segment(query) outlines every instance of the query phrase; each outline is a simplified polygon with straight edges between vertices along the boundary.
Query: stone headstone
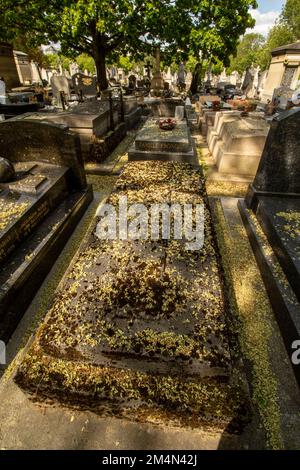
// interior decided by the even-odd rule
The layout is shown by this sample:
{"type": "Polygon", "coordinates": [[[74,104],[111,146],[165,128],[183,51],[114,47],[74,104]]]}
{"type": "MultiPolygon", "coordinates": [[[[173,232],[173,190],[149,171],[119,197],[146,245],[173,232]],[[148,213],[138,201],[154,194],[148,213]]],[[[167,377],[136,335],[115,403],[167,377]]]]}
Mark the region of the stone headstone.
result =
{"type": "Polygon", "coordinates": [[[79,67],[77,63],[71,63],[69,68],[70,70],[71,77],[76,74],[80,72],[79,69],[79,67]]]}
{"type": "Polygon", "coordinates": [[[2,96],[6,96],[6,86],[4,81],[0,79],[0,97],[2,96]]]}
{"type": "Polygon", "coordinates": [[[224,82],[227,83],[228,79],[226,71],[226,69],[224,68],[220,76],[220,82],[224,82]]]}
{"type": "Polygon", "coordinates": [[[258,67],[254,69],[254,74],[251,88],[250,89],[247,94],[248,97],[254,99],[257,95],[259,83],[260,73],[260,67],[258,67]]]}
{"type": "Polygon", "coordinates": [[[78,135],[68,131],[66,127],[38,121],[33,122],[15,118],[0,123],[0,146],[2,154],[8,157],[11,167],[4,161],[0,161],[0,175],[2,168],[5,178],[0,183],[0,286],[0,338],[6,342],[56,259],[90,201],[92,196],[91,190],[87,186],[78,135]],[[12,175],[12,164],[16,174],[12,175]]]}
{"type": "Polygon", "coordinates": [[[243,93],[247,96],[248,93],[251,89],[253,84],[254,76],[251,72],[253,72],[249,69],[251,68],[247,69],[242,84],[241,88],[243,93]]]}
{"type": "Polygon", "coordinates": [[[160,96],[161,92],[164,88],[164,80],[163,80],[160,68],[160,51],[159,47],[157,47],[155,53],[155,68],[154,75],[151,81],[151,90],[153,90],[153,95],[156,96],[160,96]]]}
{"type": "Polygon", "coordinates": [[[67,101],[70,97],[70,91],[69,82],[67,78],[65,76],[61,75],[53,75],[50,81],[54,98],[55,98],[59,107],[62,107],[61,94],[61,92],[63,92],[67,101]]]}
{"type": "Polygon", "coordinates": [[[30,64],[31,67],[32,83],[37,84],[41,84],[42,82],[41,76],[40,72],[39,67],[34,61],[31,61],[30,64]]]}
{"type": "Polygon", "coordinates": [[[97,81],[96,77],[92,77],[81,73],[76,73],[76,74],[72,76],[73,85],[76,93],[79,94],[82,92],[83,96],[96,96],[97,92],[97,81]]]}
{"type": "Polygon", "coordinates": [[[171,69],[169,66],[167,72],[165,76],[165,80],[171,83],[172,79],[172,76],[171,69]]]}
{"type": "Polygon", "coordinates": [[[175,118],[176,120],[181,121],[184,119],[184,106],[176,106],[175,111],[175,118]]]}
{"type": "Polygon", "coordinates": [[[264,71],[260,73],[258,87],[258,91],[260,95],[263,93],[266,82],[267,77],[268,75],[268,71],[264,71]]]}
{"type": "Polygon", "coordinates": [[[233,86],[237,86],[240,81],[240,76],[238,72],[237,71],[233,71],[229,78],[230,82],[233,86]]]}
{"type": "Polygon", "coordinates": [[[278,108],[282,110],[286,110],[289,100],[291,100],[294,93],[294,89],[293,91],[290,87],[282,86],[280,87],[279,87],[274,90],[273,97],[272,101],[275,103],[278,108]]]}
{"type": "Polygon", "coordinates": [[[252,188],[255,192],[278,194],[296,194],[300,197],[300,141],[299,137],[300,131],[300,109],[296,108],[283,113],[272,121],[271,126],[258,169],[252,188]]]}
{"type": "Polygon", "coordinates": [[[0,123],[0,146],[2,155],[7,155],[12,163],[18,162],[41,161],[50,164],[64,166],[70,168],[72,172],[73,188],[81,188],[87,185],[84,170],[79,137],[68,130],[67,126],[35,120],[27,120],[22,116],[10,119],[0,123]]]}

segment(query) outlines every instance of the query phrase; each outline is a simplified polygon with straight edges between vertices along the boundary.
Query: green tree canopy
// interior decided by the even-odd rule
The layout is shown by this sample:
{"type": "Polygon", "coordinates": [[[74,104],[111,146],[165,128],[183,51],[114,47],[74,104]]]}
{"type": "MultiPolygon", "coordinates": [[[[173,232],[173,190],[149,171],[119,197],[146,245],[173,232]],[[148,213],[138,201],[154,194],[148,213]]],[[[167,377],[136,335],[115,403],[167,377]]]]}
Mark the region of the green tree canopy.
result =
{"type": "Polygon", "coordinates": [[[291,31],[294,41],[300,40],[300,0],[287,0],[283,8],[282,15],[281,13],[280,23],[285,26],[291,31]]]}
{"type": "Polygon", "coordinates": [[[230,66],[227,70],[229,74],[235,70],[241,74],[249,67],[254,66],[260,65],[260,54],[262,49],[265,44],[265,39],[263,35],[256,33],[249,33],[244,36],[241,40],[237,48],[237,52],[235,56],[231,58],[230,66]]]}
{"type": "Polygon", "coordinates": [[[278,23],[270,30],[265,43],[260,49],[257,54],[257,59],[260,66],[262,70],[266,70],[269,66],[272,58],[271,54],[272,50],[276,48],[293,42],[294,38],[292,31],[284,25],[280,23],[278,23]]]}
{"type": "Polygon", "coordinates": [[[11,40],[22,31],[30,34],[32,45],[47,44],[51,42],[59,42],[62,54],[73,58],[83,53],[93,57],[96,65],[98,80],[101,89],[106,89],[107,83],[105,66],[106,61],[129,51],[136,55],[140,51],[149,50],[153,45],[154,41],[175,43],[175,34],[171,35],[171,25],[175,8],[173,0],[156,1],[130,0],[34,0],[29,1],[21,0],[0,0],[0,38],[11,40]]]}
{"type": "Polygon", "coordinates": [[[256,7],[256,0],[75,0],[0,0],[0,38],[10,40],[22,32],[29,34],[32,45],[48,44],[59,41],[63,55],[73,58],[83,53],[95,58],[99,87],[104,90],[107,86],[105,62],[116,60],[119,55],[126,55],[129,51],[135,59],[140,59],[143,55],[152,52],[155,46],[159,45],[165,57],[165,63],[171,63],[174,56],[187,58],[190,53],[198,59],[201,53],[202,58],[216,57],[227,64],[229,56],[235,52],[238,39],[254,22],[249,12],[249,7],[256,7]]]}

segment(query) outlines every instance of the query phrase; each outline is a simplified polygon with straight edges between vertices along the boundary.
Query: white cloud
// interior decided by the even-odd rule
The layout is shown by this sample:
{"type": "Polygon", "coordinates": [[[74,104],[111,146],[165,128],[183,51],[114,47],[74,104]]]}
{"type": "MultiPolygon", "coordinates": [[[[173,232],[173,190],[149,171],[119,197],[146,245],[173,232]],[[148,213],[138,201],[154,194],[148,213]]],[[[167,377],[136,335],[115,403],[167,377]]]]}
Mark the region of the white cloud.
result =
{"type": "Polygon", "coordinates": [[[267,35],[269,31],[274,25],[280,14],[280,11],[270,11],[266,13],[262,13],[258,10],[251,10],[250,12],[252,16],[256,21],[256,26],[252,29],[247,30],[247,33],[252,32],[260,33],[264,35],[267,35]]]}

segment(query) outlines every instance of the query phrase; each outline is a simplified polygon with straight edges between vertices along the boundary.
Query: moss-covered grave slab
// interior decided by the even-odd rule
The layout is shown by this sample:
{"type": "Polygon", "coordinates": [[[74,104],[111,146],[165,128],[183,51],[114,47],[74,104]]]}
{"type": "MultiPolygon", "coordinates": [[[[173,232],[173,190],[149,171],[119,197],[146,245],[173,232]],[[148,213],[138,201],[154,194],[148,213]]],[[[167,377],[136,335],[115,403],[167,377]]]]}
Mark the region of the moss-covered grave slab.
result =
{"type": "Polygon", "coordinates": [[[199,251],[186,251],[185,240],[170,240],[102,241],[95,235],[97,216],[88,239],[82,247],[60,286],[53,304],[20,367],[16,376],[17,383],[30,392],[98,410],[105,405],[118,415],[124,415],[130,408],[133,415],[155,409],[182,422],[186,420],[217,426],[232,423],[231,429],[238,429],[249,417],[248,400],[241,371],[237,368],[236,345],[233,336],[218,252],[205,193],[201,170],[186,164],[159,162],[135,162],[126,166],[107,202],[118,207],[119,196],[127,195],[128,203],[141,202],[147,205],[156,202],[205,204],[205,244],[199,251]]]}

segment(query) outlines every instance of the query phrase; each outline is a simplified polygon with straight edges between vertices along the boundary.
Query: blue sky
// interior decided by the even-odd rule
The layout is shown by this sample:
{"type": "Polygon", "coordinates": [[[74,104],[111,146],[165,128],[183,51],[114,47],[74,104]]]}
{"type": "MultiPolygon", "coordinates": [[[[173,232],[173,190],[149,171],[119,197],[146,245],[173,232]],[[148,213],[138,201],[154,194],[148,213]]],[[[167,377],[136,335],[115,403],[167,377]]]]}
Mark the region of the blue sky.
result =
{"type": "Polygon", "coordinates": [[[281,11],[285,0],[258,0],[258,9],[253,11],[252,14],[256,21],[256,25],[253,31],[266,35],[271,27],[273,26],[281,11]]]}
{"type": "Polygon", "coordinates": [[[263,13],[271,11],[280,11],[284,2],[283,0],[258,0],[258,10],[263,13]]]}

